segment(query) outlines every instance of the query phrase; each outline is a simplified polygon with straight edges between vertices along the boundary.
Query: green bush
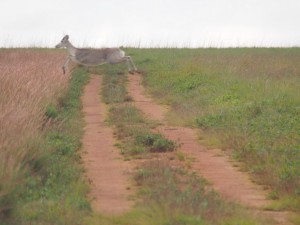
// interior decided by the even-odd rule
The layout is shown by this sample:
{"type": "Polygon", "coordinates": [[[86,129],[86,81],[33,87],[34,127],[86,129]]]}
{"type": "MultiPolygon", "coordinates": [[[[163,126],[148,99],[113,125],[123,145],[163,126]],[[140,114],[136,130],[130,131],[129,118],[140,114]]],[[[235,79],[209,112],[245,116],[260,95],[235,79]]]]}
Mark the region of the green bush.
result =
{"type": "Polygon", "coordinates": [[[49,118],[53,119],[57,118],[58,114],[58,112],[57,108],[53,105],[49,105],[46,110],[45,115],[48,119],[49,118]]]}

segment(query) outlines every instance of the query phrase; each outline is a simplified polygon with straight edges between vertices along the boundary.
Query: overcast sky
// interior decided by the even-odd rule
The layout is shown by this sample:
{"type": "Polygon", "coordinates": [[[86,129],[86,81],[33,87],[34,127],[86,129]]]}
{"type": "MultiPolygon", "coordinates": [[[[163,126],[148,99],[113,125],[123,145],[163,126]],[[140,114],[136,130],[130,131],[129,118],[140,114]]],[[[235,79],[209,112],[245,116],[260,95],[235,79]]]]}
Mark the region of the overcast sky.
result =
{"type": "Polygon", "coordinates": [[[44,46],[51,47],[58,43],[66,33],[70,36],[70,40],[75,46],[110,47],[114,46],[167,47],[175,46],[180,47],[224,47],[247,46],[276,46],[280,47],[293,46],[300,46],[300,0],[0,0],[0,47],[44,46]]]}

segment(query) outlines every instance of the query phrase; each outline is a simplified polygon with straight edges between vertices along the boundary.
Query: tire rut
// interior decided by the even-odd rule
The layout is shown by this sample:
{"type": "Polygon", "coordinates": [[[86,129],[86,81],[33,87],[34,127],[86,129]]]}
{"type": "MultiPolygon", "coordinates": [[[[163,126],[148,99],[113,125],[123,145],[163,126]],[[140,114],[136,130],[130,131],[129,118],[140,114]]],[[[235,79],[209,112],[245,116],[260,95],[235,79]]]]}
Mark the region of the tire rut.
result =
{"type": "Polygon", "coordinates": [[[81,100],[82,100],[85,125],[83,138],[82,139],[82,157],[86,171],[86,175],[91,184],[91,188],[90,195],[92,208],[96,212],[108,215],[120,215],[130,210],[133,204],[134,203],[127,198],[133,194],[130,188],[129,176],[132,166],[129,162],[124,161],[118,150],[114,145],[115,141],[112,128],[108,126],[105,122],[107,111],[107,107],[100,99],[100,90],[102,83],[102,77],[97,75],[91,75],[91,79],[84,89],[84,93],[81,100]]]}

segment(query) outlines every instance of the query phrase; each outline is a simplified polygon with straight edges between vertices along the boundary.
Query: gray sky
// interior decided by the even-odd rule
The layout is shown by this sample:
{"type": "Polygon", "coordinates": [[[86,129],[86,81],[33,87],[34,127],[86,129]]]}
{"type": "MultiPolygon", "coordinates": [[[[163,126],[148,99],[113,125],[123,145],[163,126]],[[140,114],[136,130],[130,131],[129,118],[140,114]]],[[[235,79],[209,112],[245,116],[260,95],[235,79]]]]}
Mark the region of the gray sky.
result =
{"type": "Polygon", "coordinates": [[[4,47],[41,46],[51,47],[58,43],[65,34],[69,34],[71,42],[76,46],[90,46],[94,47],[127,45],[146,47],[169,47],[173,46],[182,47],[211,47],[260,46],[277,46],[281,47],[292,46],[300,46],[300,0],[83,0],[0,0],[0,46],[4,47]]]}

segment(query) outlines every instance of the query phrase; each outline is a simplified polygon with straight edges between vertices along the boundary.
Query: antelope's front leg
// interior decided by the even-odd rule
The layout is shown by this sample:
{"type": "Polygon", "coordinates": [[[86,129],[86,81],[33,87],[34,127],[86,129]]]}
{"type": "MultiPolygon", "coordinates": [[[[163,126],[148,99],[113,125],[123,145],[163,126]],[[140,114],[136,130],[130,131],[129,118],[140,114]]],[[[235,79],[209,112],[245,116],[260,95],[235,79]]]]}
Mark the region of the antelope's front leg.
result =
{"type": "Polygon", "coordinates": [[[65,74],[65,69],[70,60],[71,60],[70,57],[67,57],[67,58],[62,68],[63,70],[63,74],[65,74]]]}

